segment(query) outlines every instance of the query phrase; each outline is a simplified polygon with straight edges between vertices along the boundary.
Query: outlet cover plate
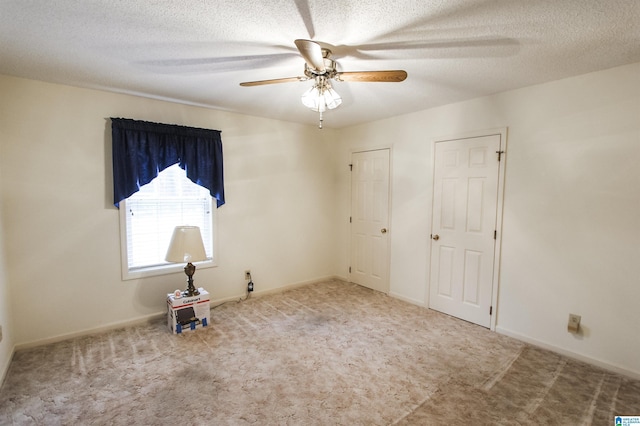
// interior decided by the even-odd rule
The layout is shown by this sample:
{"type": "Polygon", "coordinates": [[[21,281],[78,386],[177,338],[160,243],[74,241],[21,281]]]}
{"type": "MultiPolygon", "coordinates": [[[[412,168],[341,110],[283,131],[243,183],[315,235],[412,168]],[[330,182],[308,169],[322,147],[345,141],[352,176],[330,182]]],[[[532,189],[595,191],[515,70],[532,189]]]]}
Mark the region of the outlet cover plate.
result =
{"type": "Polygon", "coordinates": [[[573,314],[569,314],[569,319],[568,323],[567,330],[572,333],[578,333],[580,326],[581,316],[579,315],[573,314]]]}

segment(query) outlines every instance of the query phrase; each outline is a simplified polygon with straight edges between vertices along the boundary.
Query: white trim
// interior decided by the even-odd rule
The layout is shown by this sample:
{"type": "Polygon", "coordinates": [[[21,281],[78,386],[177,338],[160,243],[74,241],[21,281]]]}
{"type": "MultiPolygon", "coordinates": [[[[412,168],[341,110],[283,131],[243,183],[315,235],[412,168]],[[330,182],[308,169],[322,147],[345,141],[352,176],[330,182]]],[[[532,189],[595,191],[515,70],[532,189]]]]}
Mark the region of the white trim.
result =
{"type": "Polygon", "coordinates": [[[3,384],[5,379],[12,361],[14,355],[16,351],[16,345],[13,345],[12,350],[11,348],[10,354],[4,366],[2,366],[2,370],[0,370],[0,388],[3,384]]]}
{"type": "MultiPolygon", "coordinates": [[[[110,323],[102,326],[59,335],[52,337],[28,342],[15,345],[12,354],[16,351],[27,349],[80,337],[91,335],[104,332],[145,323],[156,320],[158,320],[167,315],[166,309],[159,312],[142,316],[128,320],[110,323]]],[[[259,290],[251,294],[257,296],[261,296],[285,291],[312,284],[323,282],[334,279],[347,282],[344,278],[332,275],[287,285],[267,290],[259,290]]],[[[235,300],[241,301],[247,295],[229,297],[224,299],[211,300],[210,305],[212,309],[223,303],[235,300]]],[[[167,335],[173,334],[167,328],[167,335]]],[[[9,365],[6,365],[7,370],[9,365]]]]}
{"type": "MultiPolygon", "coordinates": [[[[500,136],[500,150],[504,152],[499,163],[498,180],[498,189],[496,207],[496,221],[495,228],[497,232],[496,241],[494,248],[494,257],[492,287],[492,314],[490,318],[490,329],[495,332],[498,312],[498,300],[500,269],[501,255],[502,227],[504,200],[505,174],[505,169],[507,149],[507,139],[508,127],[503,127],[477,131],[471,131],[458,134],[435,138],[431,139],[431,161],[432,173],[431,180],[432,192],[430,226],[430,234],[433,234],[433,214],[434,194],[433,187],[435,179],[435,143],[461,139],[468,139],[496,135],[500,136]]],[[[429,255],[427,265],[427,282],[425,300],[425,307],[429,307],[431,268],[431,244],[429,244],[429,255]]]]}
{"type": "Polygon", "coordinates": [[[426,303],[425,302],[418,299],[409,298],[398,293],[393,292],[389,292],[389,296],[399,300],[405,302],[424,308],[428,309],[428,306],[424,304],[426,303]]]}
{"type": "Polygon", "coordinates": [[[506,137],[508,127],[498,127],[496,128],[491,128],[482,130],[470,131],[446,135],[441,136],[432,138],[432,143],[462,139],[466,139],[473,138],[496,135],[502,135],[506,137]]]}
{"type": "Polygon", "coordinates": [[[390,145],[379,145],[369,146],[351,147],[349,151],[349,158],[351,158],[352,154],[355,153],[361,153],[375,151],[385,150],[387,149],[392,150],[393,148],[393,144],[388,144],[390,145]]]}
{"type": "MultiPolygon", "coordinates": [[[[119,214],[120,240],[121,264],[121,277],[123,281],[138,279],[142,278],[176,273],[184,271],[184,264],[171,264],[153,266],[134,269],[129,269],[128,264],[126,219],[124,215],[126,214],[126,204],[127,200],[120,201],[119,214]]],[[[211,217],[212,223],[211,228],[213,236],[212,259],[200,262],[194,262],[196,269],[205,269],[219,266],[217,265],[218,246],[217,221],[217,212],[215,206],[215,200],[212,199],[212,212],[211,217]]]]}
{"type": "MultiPolygon", "coordinates": [[[[184,272],[184,268],[186,264],[174,264],[174,263],[130,270],[127,269],[126,265],[127,259],[125,258],[122,265],[122,281],[137,279],[147,277],[172,274],[175,273],[184,272]]],[[[194,262],[196,270],[210,268],[218,266],[213,259],[200,262],[194,262]]],[[[124,256],[126,256],[125,252],[124,256]]]]}
{"type": "Polygon", "coordinates": [[[504,193],[506,174],[508,128],[504,128],[495,130],[500,136],[500,150],[503,151],[499,165],[498,188],[496,211],[496,223],[495,228],[497,232],[496,240],[494,250],[494,267],[492,295],[492,313],[490,321],[490,329],[495,332],[496,328],[498,312],[498,301],[501,265],[501,255],[502,227],[504,211],[504,193]]]}
{"type": "MultiPolygon", "coordinates": [[[[332,276],[327,276],[299,282],[285,285],[278,287],[262,290],[257,289],[252,293],[252,297],[253,296],[259,297],[267,295],[280,293],[289,290],[323,282],[331,280],[338,280],[342,281],[349,282],[349,281],[334,275],[330,275],[332,276]]],[[[238,297],[228,299],[231,300],[238,299],[238,297]]]]}
{"type": "Polygon", "coordinates": [[[564,356],[599,367],[614,373],[619,374],[636,379],[640,379],[640,372],[627,369],[623,367],[603,361],[599,359],[587,356],[571,351],[565,349],[561,347],[547,343],[525,335],[498,326],[494,329],[497,333],[502,334],[543,349],[549,350],[564,356]]]}
{"type": "Polygon", "coordinates": [[[48,338],[36,340],[16,345],[16,351],[22,350],[67,340],[74,338],[95,334],[116,329],[148,322],[160,318],[164,315],[166,315],[166,311],[162,311],[164,312],[151,314],[128,320],[110,323],[105,325],[89,329],[85,329],[75,332],[63,334],[48,338]]]}

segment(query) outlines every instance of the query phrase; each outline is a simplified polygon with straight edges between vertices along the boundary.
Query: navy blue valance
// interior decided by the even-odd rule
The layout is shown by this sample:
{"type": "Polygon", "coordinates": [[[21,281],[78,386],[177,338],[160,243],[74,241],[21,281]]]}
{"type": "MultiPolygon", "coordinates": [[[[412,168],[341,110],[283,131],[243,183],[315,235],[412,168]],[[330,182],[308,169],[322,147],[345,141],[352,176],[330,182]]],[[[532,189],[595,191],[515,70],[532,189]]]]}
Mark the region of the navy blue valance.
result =
{"type": "Polygon", "coordinates": [[[120,202],[136,192],[144,185],[150,182],[164,169],[176,163],[186,171],[186,176],[195,183],[208,189],[212,197],[217,200],[217,208],[224,204],[223,162],[221,132],[217,130],[213,130],[119,118],[111,118],[112,124],[114,203],[118,207],[120,202]]]}

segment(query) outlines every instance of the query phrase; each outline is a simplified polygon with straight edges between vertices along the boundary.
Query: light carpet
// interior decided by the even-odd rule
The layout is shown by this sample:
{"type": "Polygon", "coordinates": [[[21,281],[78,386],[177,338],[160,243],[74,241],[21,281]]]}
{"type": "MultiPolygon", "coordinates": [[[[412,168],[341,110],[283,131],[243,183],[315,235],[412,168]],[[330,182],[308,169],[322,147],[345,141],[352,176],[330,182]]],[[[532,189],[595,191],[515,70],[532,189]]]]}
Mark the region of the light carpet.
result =
{"type": "Polygon", "coordinates": [[[499,425],[613,425],[614,415],[640,415],[640,382],[526,344],[457,319],[395,299],[359,286],[335,280],[314,284],[237,303],[229,303],[212,310],[210,326],[178,335],[171,334],[162,320],[16,352],[0,392],[0,424],[14,425],[250,425],[430,425],[453,424],[499,425]]]}

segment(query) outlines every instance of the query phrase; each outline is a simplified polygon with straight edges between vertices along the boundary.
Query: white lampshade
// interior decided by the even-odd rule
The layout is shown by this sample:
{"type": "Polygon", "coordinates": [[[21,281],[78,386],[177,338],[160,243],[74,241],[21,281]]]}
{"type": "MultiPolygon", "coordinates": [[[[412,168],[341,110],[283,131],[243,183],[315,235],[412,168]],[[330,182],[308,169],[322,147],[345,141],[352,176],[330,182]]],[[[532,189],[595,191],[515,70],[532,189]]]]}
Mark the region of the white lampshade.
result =
{"type": "Polygon", "coordinates": [[[185,262],[193,262],[202,261],[207,259],[205,250],[199,227],[195,226],[177,226],[174,230],[172,237],[165,259],[166,261],[178,263],[185,262]]]}

